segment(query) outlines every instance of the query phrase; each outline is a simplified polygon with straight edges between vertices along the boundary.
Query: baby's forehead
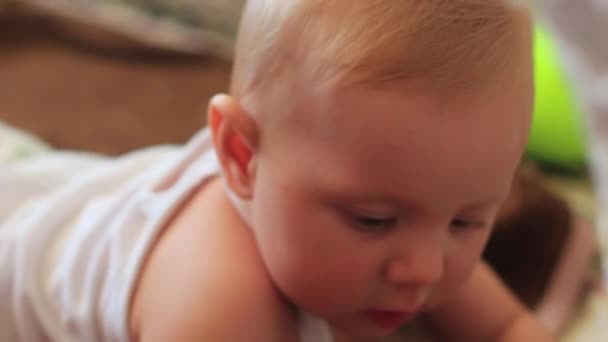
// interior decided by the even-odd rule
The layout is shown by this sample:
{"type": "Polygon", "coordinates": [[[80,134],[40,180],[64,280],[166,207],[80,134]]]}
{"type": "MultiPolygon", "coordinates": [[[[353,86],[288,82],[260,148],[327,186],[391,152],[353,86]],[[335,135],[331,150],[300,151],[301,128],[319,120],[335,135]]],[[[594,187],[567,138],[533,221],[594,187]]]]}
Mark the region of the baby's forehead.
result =
{"type": "Polygon", "coordinates": [[[294,104],[296,113],[311,116],[315,112],[322,112],[329,120],[333,113],[348,118],[360,114],[367,114],[381,118],[390,113],[400,113],[405,116],[424,114],[431,115],[441,113],[448,115],[452,113],[456,114],[468,108],[477,108],[495,112],[506,106],[510,108],[520,106],[523,110],[529,104],[533,93],[532,77],[512,79],[496,79],[488,77],[488,79],[465,87],[451,87],[422,78],[414,80],[406,80],[381,84],[362,84],[339,87],[304,86],[290,96],[289,101],[294,104]]]}
{"type": "Polygon", "coordinates": [[[277,106],[265,111],[268,115],[263,119],[281,123],[274,126],[287,133],[330,140],[345,136],[358,135],[363,136],[367,132],[377,132],[373,139],[380,140],[392,140],[398,143],[404,135],[425,132],[428,139],[436,138],[434,133],[446,134],[451,131],[484,130],[486,126],[493,129],[499,122],[506,127],[510,126],[517,127],[519,131],[527,132],[527,125],[531,111],[532,86],[513,83],[511,87],[499,86],[486,86],[467,89],[455,89],[449,90],[428,87],[416,82],[407,82],[379,87],[357,86],[310,91],[304,87],[289,97],[279,96],[277,106]],[[283,104],[279,103],[285,98],[290,99],[283,104]],[[471,121],[466,126],[461,123],[471,121]]]}
{"type": "Polygon", "coordinates": [[[293,111],[285,115],[283,123],[275,126],[266,146],[278,153],[268,153],[279,159],[292,154],[297,154],[297,164],[306,169],[306,173],[319,174],[327,188],[354,189],[368,189],[369,193],[377,192],[388,193],[396,189],[414,189],[421,194],[441,194],[444,190],[453,193],[466,193],[479,188],[480,192],[472,193],[471,197],[485,197],[484,188],[498,193],[507,188],[511,173],[521,156],[526,139],[529,122],[529,109],[523,100],[526,96],[505,95],[511,92],[494,88],[472,89],[466,92],[454,90],[450,93],[429,91],[426,87],[396,87],[384,88],[352,87],[314,94],[303,92],[292,99],[293,111]]]}
{"type": "Polygon", "coordinates": [[[507,115],[507,107],[496,108],[489,100],[487,104],[458,106],[451,104],[439,105],[429,96],[401,99],[392,96],[385,100],[369,94],[369,98],[353,96],[350,100],[333,102],[316,120],[312,119],[282,128],[287,134],[271,142],[274,147],[285,153],[270,153],[280,158],[297,150],[298,165],[305,167],[305,174],[316,174],[322,189],[336,189],[335,193],[352,189],[365,194],[393,194],[392,197],[419,194],[426,203],[446,192],[453,194],[470,194],[471,201],[488,197],[488,192],[502,194],[508,186],[509,177],[521,155],[527,131],[527,125],[523,115],[507,115]]]}

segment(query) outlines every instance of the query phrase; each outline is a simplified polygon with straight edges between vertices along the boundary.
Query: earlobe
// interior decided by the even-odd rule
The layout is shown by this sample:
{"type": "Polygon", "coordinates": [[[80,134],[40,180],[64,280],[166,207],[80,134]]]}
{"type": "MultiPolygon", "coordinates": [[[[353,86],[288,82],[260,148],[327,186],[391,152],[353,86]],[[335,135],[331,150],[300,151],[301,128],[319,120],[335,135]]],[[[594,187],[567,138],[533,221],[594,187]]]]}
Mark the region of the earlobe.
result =
{"type": "Polygon", "coordinates": [[[212,134],[217,155],[222,167],[224,176],[231,190],[240,197],[244,199],[250,199],[252,195],[255,177],[255,151],[257,147],[257,126],[254,120],[238,103],[234,98],[226,95],[217,95],[210,101],[208,113],[208,121],[212,134]]]}

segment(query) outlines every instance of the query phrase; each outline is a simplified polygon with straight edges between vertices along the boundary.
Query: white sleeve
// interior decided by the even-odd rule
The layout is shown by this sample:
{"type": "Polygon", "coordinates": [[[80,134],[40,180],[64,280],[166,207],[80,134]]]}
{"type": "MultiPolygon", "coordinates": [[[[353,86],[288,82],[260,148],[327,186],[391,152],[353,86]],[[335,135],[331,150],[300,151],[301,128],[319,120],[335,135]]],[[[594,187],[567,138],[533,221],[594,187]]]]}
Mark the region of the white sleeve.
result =
{"type": "Polygon", "coordinates": [[[93,154],[62,152],[50,152],[43,154],[9,163],[0,166],[0,222],[2,222],[9,213],[29,200],[49,193],[57,189],[78,175],[86,172],[106,160],[105,158],[93,154]]]}

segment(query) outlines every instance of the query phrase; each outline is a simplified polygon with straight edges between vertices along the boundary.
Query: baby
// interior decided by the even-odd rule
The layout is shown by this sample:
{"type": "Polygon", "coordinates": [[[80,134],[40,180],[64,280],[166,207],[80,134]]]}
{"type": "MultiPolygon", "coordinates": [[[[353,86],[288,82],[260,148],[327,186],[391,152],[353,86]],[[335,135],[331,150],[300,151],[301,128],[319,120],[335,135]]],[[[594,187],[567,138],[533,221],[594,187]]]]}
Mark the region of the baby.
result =
{"type": "Polygon", "coordinates": [[[436,338],[452,341],[551,341],[548,334],[479,260],[498,210],[506,196],[526,142],[533,98],[530,22],[526,12],[496,0],[254,0],[245,7],[239,36],[230,95],[218,95],[209,102],[208,125],[184,147],[146,149],[118,159],[51,153],[6,166],[1,171],[0,250],[0,341],[304,341],[375,341],[390,335],[411,319],[418,318],[436,338]]]}

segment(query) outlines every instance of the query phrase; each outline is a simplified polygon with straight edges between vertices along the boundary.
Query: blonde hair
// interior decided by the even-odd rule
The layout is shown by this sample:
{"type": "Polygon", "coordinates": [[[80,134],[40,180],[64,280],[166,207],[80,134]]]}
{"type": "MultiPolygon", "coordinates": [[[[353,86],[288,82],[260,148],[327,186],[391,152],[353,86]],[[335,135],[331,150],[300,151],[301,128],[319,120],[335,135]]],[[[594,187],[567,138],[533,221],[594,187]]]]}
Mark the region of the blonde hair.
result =
{"type": "Polygon", "coordinates": [[[475,83],[502,70],[508,71],[514,54],[521,50],[521,33],[529,30],[527,17],[521,10],[513,8],[502,0],[249,0],[243,14],[236,52],[231,89],[234,95],[241,96],[276,83],[279,78],[304,77],[316,83],[335,86],[362,83],[380,84],[396,80],[421,79],[448,87],[475,83]]]}

